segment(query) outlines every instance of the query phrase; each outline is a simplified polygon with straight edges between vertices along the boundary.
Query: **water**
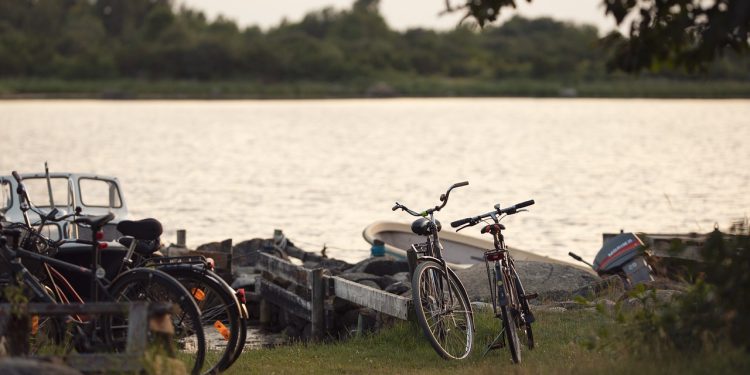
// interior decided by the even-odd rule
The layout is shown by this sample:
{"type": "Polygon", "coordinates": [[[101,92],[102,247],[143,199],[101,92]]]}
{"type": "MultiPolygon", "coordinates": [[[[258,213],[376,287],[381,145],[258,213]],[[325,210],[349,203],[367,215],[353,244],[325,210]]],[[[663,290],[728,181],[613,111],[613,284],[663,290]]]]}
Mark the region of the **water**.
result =
{"type": "MultiPolygon", "coordinates": [[[[132,217],[156,217],[166,225],[165,239],[173,241],[175,229],[187,228],[189,246],[232,237],[236,242],[256,237],[270,237],[277,227],[306,250],[318,250],[326,242],[329,255],[354,262],[369,255],[369,246],[360,238],[363,227],[376,220],[410,221],[411,216],[389,210],[396,200],[414,209],[424,209],[439,202],[437,198],[451,183],[468,179],[470,186],[454,191],[447,207],[437,216],[446,224],[452,220],[489,211],[494,203],[511,204],[532,198],[537,202],[530,212],[507,219],[507,244],[564,260],[571,249],[591,259],[601,245],[601,232],[619,231],[671,232],[710,231],[716,223],[725,229],[733,219],[747,215],[750,202],[747,186],[750,182],[750,147],[743,143],[750,139],[750,101],[678,100],[500,99],[402,99],[390,100],[272,101],[0,101],[0,173],[43,171],[43,162],[48,159],[52,171],[90,172],[120,177],[132,217]]],[[[464,232],[479,236],[478,229],[464,232]]]]}

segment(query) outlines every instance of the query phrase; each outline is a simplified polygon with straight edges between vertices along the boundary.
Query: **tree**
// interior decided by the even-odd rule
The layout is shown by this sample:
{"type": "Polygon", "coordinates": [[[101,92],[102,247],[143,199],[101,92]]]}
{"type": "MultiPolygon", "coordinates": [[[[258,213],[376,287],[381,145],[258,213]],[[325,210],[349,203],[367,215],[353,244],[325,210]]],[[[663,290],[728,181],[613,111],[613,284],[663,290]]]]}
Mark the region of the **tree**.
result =
{"type": "MultiPolygon", "coordinates": [[[[658,70],[664,67],[682,67],[690,71],[705,70],[708,64],[729,50],[745,54],[750,48],[750,0],[716,0],[712,1],[692,0],[602,0],[606,14],[612,16],[620,26],[629,21],[630,31],[628,39],[616,32],[604,38],[608,45],[614,48],[614,56],[608,67],[631,72],[639,71],[645,69],[658,70]]],[[[517,0],[465,0],[462,5],[454,6],[450,0],[446,0],[446,12],[465,11],[466,15],[463,19],[472,18],[482,27],[488,22],[495,21],[503,8],[515,8],[517,0]]]]}

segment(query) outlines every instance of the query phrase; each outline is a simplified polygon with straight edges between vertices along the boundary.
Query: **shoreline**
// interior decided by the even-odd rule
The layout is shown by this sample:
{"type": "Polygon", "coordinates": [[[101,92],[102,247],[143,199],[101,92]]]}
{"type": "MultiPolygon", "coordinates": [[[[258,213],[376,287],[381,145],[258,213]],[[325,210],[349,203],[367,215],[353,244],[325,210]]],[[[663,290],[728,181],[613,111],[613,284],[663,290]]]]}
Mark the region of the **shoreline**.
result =
{"type": "Polygon", "coordinates": [[[88,99],[109,100],[227,100],[348,99],[427,98],[588,98],[655,99],[750,99],[750,81],[716,81],[649,79],[622,80],[618,79],[598,81],[572,82],[537,80],[482,80],[389,78],[380,80],[341,82],[336,83],[308,81],[267,83],[255,81],[201,81],[179,80],[157,81],[120,79],[101,81],[46,79],[0,79],[0,100],[47,100],[51,99],[84,100],[88,99]]]}

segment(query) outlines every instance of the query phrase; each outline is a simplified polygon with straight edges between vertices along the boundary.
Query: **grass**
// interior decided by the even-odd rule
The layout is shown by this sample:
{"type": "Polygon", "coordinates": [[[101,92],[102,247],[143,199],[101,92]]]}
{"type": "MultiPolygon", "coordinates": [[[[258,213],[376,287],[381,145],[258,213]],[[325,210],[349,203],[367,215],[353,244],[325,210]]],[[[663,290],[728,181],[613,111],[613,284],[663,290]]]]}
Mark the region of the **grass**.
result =
{"type": "Polygon", "coordinates": [[[482,357],[484,347],[498,331],[499,322],[484,312],[476,317],[477,329],[474,352],[466,361],[444,361],[434,352],[416,324],[409,322],[400,322],[392,327],[368,336],[335,343],[301,344],[245,352],[227,374],[452,374],[458,373],[475,374],[505,373],[518,374],[580,374],[670,374],[746,373],[750,372],[750,359],[746,353],[735,349],[717,350],[696,355],[674,352],[664,353],[658,357],[650,354],[636,356],[614,345],[595,345],[596,349],[587,349],[598,331],[617,335],[617,324],[597,313],[587,311],[539,312],[535,332],[537,348],[532,351],[522,350],[522,364],[516,366],[510,362],[510,355],[506,348],[495,350],[482,357]]]}
{"type": "Polygon", "coordinates": [[[552,80],[511,79],[499,80],[465,79],[430,77],[393,76],[380,79],[365,79],[349,82],[320,82],[304,81],[268,83],[249,80],[215,81],[173,80],[159,80],[155,81],[126,79],[106,80],[0,79],[0,99],[47,98],[138,99],[301,99],[324,98],[356,98],[376,95],[370,89],[376,86],[385,87],[379,94],[407,97],[555,97],[564,96],[636,98],[750,98],[750,81],[717,81],[622,78],[600,81],[567,82],[552,80]]]}

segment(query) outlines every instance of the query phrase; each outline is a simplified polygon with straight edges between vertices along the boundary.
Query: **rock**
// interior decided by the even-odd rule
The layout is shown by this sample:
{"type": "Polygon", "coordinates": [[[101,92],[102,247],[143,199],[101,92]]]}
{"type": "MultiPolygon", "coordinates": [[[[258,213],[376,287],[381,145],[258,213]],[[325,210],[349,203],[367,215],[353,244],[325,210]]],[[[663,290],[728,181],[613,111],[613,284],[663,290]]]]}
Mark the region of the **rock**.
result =
{"type": "Polygon", "coordinates": [[[0,367],[3,375],[32,375],[49,374],[72,375],[81,375],[81,372],[74,369],[63,364],[52,363],[39,360],[35,360],[19,358],[6,358],[0,360],[0,367]]]}
{"type": "Polygon", "coordinates": [[[353,265],[347,262],[340,260],[331,258],[327,258],[318,262],[312,261],[308,261],[304,263],[304,267],[310,269],[319,268],[323,268],[329,270],[331,274],[335,276],[339,275],[344,272],[353,267],[353,265]]]}
{"type": "Polygon", "coordinates": [[[551,305],[552,306],[562,307],[563,308],[567,310],[578,310],[586,308],[592,307],[591,304],[587,303],[582,303],[575,301],[560,301],[562,302],[557,302],[551,305]]]}
{"type": "Polygon", "coordinates": [[[369,280],[362,280],[357,282],[363,285],[369,286],[376,289],[382,289],[375,281],[369,280]]]}
{"type": "Polygon", "coordinates": [[[260,274],[246,274],[244,273],[236,275],[234,280],[231,285],[232,289],[244,288],[254,290],[256,279],[260,274]]]}
{"type": "Polygon", "coordinates": [[[356,282],[359,282],[363,280],[368,280],[375,281],[379,279],[381,277],[367,273],[355,272],[348,272],[340,275],[339,276],[344,279],[356,282]]]}
{"type": "Polygon", "coordinates": [[[217,252],[221,251],[221,243],[219,242],[209,242],[211,243],[206,243],[201,245],[196,248],[196,251],[200,251],[217,252]]]}
{"type": "Polygon", "coordinates": [[[405,282],[411,284],[411,280],[409,277],[409,273],[407,272],[399,272],[392,275],[392,276],[395,280],[405,282]]]}
{"type": "Polygon", "coordinates": [[[399,281],[387,286],[384,290],[387,292],[400,295],[401,294],[407,292],[411,290],[411,285],[401,281],[399,281]]]}
{"type": "Polygon", "coordinates": [[[253,266],[257,263],[259,251],[263,246],[265,240],[258,238],[243,241],[233,246],[232,250],[234,266],[253,266]]]}
{"type": "Polygon", "coordinates": [[[602,297],[615,298],[622,295],[625,291],[625,285],[622,279],[618,276],[611,276],[601,280],[596,280],[592,283],[577,289],[572,292],[573,295],[580,296],[591,299],[598,297],[602,297]]]}
{"type": "MultiPolygon", "coordinates": [[[[515,266],[526,293],[538,293],[542,296],[549,295],[553,296],[559,291],[563,298],[569,299],[572,292],[580,288],[598,281],[599,277],[580,268],[563,264],[528,261],[516,261],[515,266]]],[[[454,270],[464,285],[470,300],[477,300],[490,301],[488,277],[485,264],[479,263],[469,268],[454,270]]]]}
{"type": "Polygon", "coordinates": [[[368,258],[356,264],[349,269],[348,272],[365,273],[373,274],[378,276],[391,275],[401,272],[408,272],[408,263],[405,261],[401,261],[391,257],[385,256],[387,257],[374,257],[368,258]]]}

